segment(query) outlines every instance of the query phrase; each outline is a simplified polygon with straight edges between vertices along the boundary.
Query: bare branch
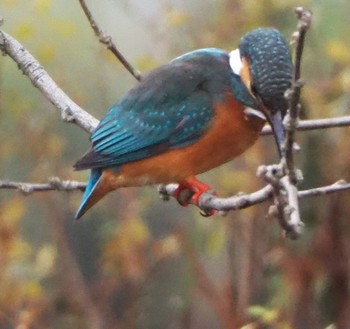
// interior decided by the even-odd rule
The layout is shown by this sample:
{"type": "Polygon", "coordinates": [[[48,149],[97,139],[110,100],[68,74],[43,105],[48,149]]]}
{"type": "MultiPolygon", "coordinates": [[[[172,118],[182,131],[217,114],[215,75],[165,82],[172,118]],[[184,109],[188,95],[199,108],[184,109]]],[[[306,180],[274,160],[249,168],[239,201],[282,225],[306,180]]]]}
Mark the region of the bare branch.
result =
{"type": "Polygon", "coordinates": [[[287,228],[285,231],[288,237],[292,239],[296,239],[303,233],[304,227],[304,223],[301,221],[299,208],[298,191],[297,187],[291,181],[289,176],[284,176],[280,181],[283,188],[286,193],[287,203],[287,207],[284,208],[284,212],[287,212],[287,217],[285,223],[287,223],[287,228]]]}
{"type": "Polygon", "coordinates": [[[297,30],[293,36],[295,38],[296,46],[296,50],[295,67],[293,81],[296,82],[300,79],[301,75],[301,62],[304,45],[305,38],[306,34],[310,27],[312,18],[312,12],[309,10],[302,7],[298,7],[294,10],[298,18],[298,23],[297,30]]]}
{"type": "Polygon", "coordinates": [[[284,159],[281,160],[285,163],[285,167],[287,174],[292,182],[296,183],[297,181],[295,170],[293,151],[293,146],[295,142],[295,136],[300,109],[300,94],[302,86],[302,83],[300,79],[301,75],[301,63],[306,33],[310,26],[312,15],[310,11],[299,6],[295,11],[299,19],[298,23],[297,30],[293,35],[294,42],[296,43],[295,57],[295,61],[291,88],[287,91],[286,96],[289,103],[289,107],[284,122],[286,133],[286,138],[284,147],[285,151],[284,159]]]}
{"type": "Polygon", "coordinates": [[[25,194],[30,194],[34,192],[51,191],[70,191],[79,190],[84,191],[87,184],[80,182],[68,180],[62,180],[57,177],[50,177],[48,183],[34,183],[16,182],[4,180],[0,180],[0,189],[14,189],[19,191],[25,194]]]}
{"type": "Polygon", "coordinates": [[[95,34],[98,38],[100,43],[106,45],[107,49],[110,50],[130,73],[136,79],[140,81],[142,77],[141,73],[132,66],[119,50],[116,46],[111,37],[111,36],[106,34],[100,29],[92,15],[85,1],[86,0],[79,0],[81,6],[95,34]]]}
{"type": "MultiPolygon", "coordinates": [[[[302,131],[315,130],[333,128],[350,126],[350,116],[342,116],[344,117],[326,118],[322,119],[304,120],[300,120],[297,124],[297,128],[296,126],[297,131],[302,131]]],[[[266,125],[263,129],[262,131],[262,135],[270,135],[272,134],[272,130],[270,126],[266,125]]]]}
{"type": "Polygon", "coordinates": [[[5,54],[9,55],[17,64],[24,74],[28,76],[34,86],[38,88],[45,97],[54,105],[56,109],[60,111],[62,119],[67,122],[73,122],[88,132],[92,132],[98,123],[98,120],[82,109],[62,91],[48,74],[34,57],[16,40],[8,34],[0,30],[0,50],[5,54]]]}
{"type": "MultiPolygon", "coordinates": [[[[203,193],[199,200],[200,209],[204,210],[209,209],[213,209],[224,212],[243,209],[256,205],[271,199],[273,192],[273,188],[270,184],[257,191],[249,194],[239,193],[233,196],[225,198],[218,197],[210,193],[203,193]]],[[[62,180],[57,177],[49,178],[49,183],[39,183],[17,182],[5,180],[0,180],[0,189],[13,189],[21,192],[25,194],[29,194],[37,192],[50,191],[72,191],[77,190],[82,191],[86,188],[86,183],[68,180],[62,180]]],[[[343,180],[339,180],[333,184],[316,188],[300,191],[298,191],[298,198],[304,198],[320,196],[350,190],[350,184],[343,180]]],[[[179,184],[169,184],[167,185],[159,185],[158,190],[163,200],[169,200],[173,195],[179,184]]]]}
{"type": "Polygon", "coordinates": [[[262,178],[272,186],[273,205],[269,208],[269,215],[275,217],[279,222],[282,228],[284,229],[287,236],[292,239],[297,239],[303,231],[304,226],[300,218],[298,200],[298,191],[295,185],[291,181],[288,175],[284,175],[284,168],[281,163],[277,165],[264,166],[264,164],[258,168],[257,175],[262,178]]]}
{"type": "Polygon", "coordinates": [[[303,233],[304,225],[300,218],[298,199],[298,191],[295,185],[291,181],[289,176],[285,174],[285,170],[283,164],[282,163],[275,165],[265,166],[263,165],[258,168],[257,176],[262,178],[272,186],[273,204],[269,210],[269,215],[275,217],[279,222],[282,228],[285,230],[286,236],[292,239],[296,239],[303,233]]]}
{"type": "Polygon", "coordinates": [[[298,6],[295,11],[298,17],[297,31],[293,35],[294,42],[296,43],[294,70],[290,89],[288,89],[285,96],[289,105],[284,121],[286,135],[280,164],[271,166],[260,166],[258,170],[258,176],[262,178],[273,187],[273,201],[274,205],[270,207],[269,213],[279,220],[281,227],[285,229],[286,235],[292,239],[296,239],[301,235],[304,225],[301,221],[298,202],[298,192],[296,185],[302,178],[301,171],[296,169],[294,161],[294,152],[295,136],[299,120],[300,104],[300,96],[302,85],[300,78],[301,70],[301,63],[306,33],[310,26],[312,15],[310,11],[298,6]]]}
{"type": "Polygon", "coordinates": [[[312,197],[326,195],[335,193],[345,191],[350,189],[350,183],[348,183],[344,180],[340,180],[334,183],[334,184],[317,188],[301,191],[298,192],[298,197],[303,198],[308,197],[312,197]]]}
{"type": "MultiPolygon", "coordinates": [[[[228,211],[244,209],[254,205],[256,205],[271,199],[273,195],[273,188],[270,184],[255,192],[248,194],[240,193],[234,196],[225,198],[221,198],[207,192],[202,194],[199,199],[200,209],[206,210],[207,209],[213,209],[226,212],[228,211]]],[[[343,180],[339,180],[333,184],[301,191],[298,191],[297,195],[299,199],[302,198],[314,197],[324,195],[350,190],[350,184],[343,180]]],[[[178,185],[176,184],[170,184],[166,185],[159,185],[158,190],[163,200],[169,200],[173,195],[178,185]]]]}

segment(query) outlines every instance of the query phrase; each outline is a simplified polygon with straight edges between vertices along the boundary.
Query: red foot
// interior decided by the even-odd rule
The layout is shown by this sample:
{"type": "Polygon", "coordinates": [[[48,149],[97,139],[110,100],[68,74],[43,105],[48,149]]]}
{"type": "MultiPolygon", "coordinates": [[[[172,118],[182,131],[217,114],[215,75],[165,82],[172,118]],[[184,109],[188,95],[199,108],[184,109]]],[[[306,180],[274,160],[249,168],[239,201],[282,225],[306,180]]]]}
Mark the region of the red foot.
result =
{"type": "MultiPolygon", "coordinates": [[[[187,178],[179,184],[178,188],[175,191],[173,195],[181,205],[185,207],[189,205],[189,204],[193,204],[199,207],[199,199],[202,194],[211,190],[210,186],[200,181],[196,177],[192,176],[187,178]]],[[[201,214],[206,217],[214,215],[217,211],[212,209],[210,210],[201,210],[201,214]]]]}

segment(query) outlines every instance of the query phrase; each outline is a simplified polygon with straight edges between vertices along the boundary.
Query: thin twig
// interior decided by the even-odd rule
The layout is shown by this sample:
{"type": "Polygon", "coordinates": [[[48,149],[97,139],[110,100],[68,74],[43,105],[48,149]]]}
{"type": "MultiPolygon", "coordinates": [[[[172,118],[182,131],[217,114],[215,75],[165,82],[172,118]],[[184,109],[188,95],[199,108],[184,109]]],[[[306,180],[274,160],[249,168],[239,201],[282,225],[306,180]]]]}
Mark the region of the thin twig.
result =
{"type": "Polygon", "coordinates": [[[301,191],[298,192],[298,197],[301,198],[309,197],[313,197],[331,194],[348,190],[350,189],[350,183],[348,183],[344,180],[340,180],[330,185],[317,188],[310,189],[301,191]]]}
{"type": "Polygon", "coordinates": [[[86,3],[85,0],[79,0],[81,6],[93,30],[95,34],[98,38],[100,42],[106,46],[117,58],[122,64],[130,73],[136,80],[140,81],[142,77],[141,73],[133,67],[130,63],[123,55],[116,46],[111,37],[111,36],[106,34],[100,29],[86,3]]]}
{"type": "MultiPolygon", "coordinates": [[[[320,119],[304,120],[300,120],[297,124],[296,130],[298,131],[302,131],[315,130],[333,128],[346,127],[350,126],[350,116],[341,116],[343,117],[326,118],[320,119]]],[[[261,134],[264,135],[270,135],[272,134],[272,130],[270,126],[266,125],[263,129],[261,134]]]]}
{"type": "Polygon", "coordinates": [[[295,136],[297,125],[299,119],[300,105],[300,95],[302,86],[301,77],[301,65],[306,33],[310,27],[312,15],[310,11],[301,7],[295,9],[298,19],[297,31],[293,33],[293,38],[296,45],[295,56],[295,61],[292,80],[292,86],[287,92],[286,97],[289,103],[289,106],[286,117],[284,121],[286,133],[285,146],[284,145],[285,155],[283,161],[285,161],[285,168],[290,179],[293,183],[297,182],[296,172],[295,170],[293,146],[295,141],[295,136]]]}

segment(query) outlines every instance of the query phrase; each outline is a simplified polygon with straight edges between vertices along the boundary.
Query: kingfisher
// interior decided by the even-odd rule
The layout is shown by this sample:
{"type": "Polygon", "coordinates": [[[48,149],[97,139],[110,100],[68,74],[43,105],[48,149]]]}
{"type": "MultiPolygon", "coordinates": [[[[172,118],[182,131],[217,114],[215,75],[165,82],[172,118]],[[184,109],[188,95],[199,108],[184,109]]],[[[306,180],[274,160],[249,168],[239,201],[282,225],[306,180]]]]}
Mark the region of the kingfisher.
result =
{"type": "Polygon", "coordinates": [[[128,93],[112,106],[91,135],[91,149],[73,166],[77,170],[91,169],[91,174],[79,208],[76,214],[77,219],[108,193],[121,187],[141,186],[157,184],[178,183],[178,187],[174,194],[177,197],[183,189],[188,189],[192,192],[191,203],[197,204],[200,196],[212,188],[199,180],[195,176],[228,162],[248,149],[257,139],[266,121],[272,128],[279,153],[283,153],[284,130],[282,121],[288,107],[284,94],[291,84],[293,66],[289,49],[286,41],[279,31],[273,28],[258,28],[247,33],[241,39],[238,48],[230,52],[215,48],[200,49],[185,54],[149,72],[128,93]]]}

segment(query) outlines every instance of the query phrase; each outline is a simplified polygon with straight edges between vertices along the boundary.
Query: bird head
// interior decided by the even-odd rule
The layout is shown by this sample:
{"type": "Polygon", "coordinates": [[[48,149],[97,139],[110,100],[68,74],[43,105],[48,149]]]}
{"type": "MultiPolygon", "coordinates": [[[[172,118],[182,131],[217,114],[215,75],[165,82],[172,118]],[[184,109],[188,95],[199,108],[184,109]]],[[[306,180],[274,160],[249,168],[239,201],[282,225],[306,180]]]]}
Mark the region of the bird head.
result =
{"type": "Polygon", "coordinates": [[[285,91],[290,87],[292,78],[293,66],[289,49],[286,41],[279,31],[273,28],[259,28],[249,32],[242,37],[238,48],[230,53],[230,64],[234,73],[240,76],[242,82],[255,101],[255,108],[267,121],[271,126],[273,131],[280,155],[283,153],[282,146],[284,142],[284,130],[282,121],[288,107],[287,101],[285,97],[285,91]]]}

